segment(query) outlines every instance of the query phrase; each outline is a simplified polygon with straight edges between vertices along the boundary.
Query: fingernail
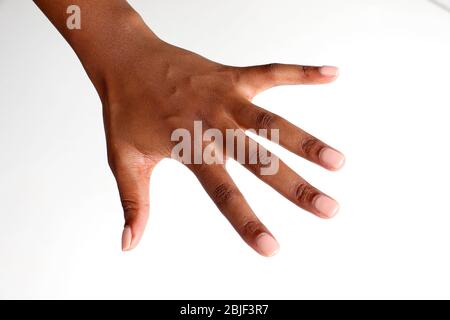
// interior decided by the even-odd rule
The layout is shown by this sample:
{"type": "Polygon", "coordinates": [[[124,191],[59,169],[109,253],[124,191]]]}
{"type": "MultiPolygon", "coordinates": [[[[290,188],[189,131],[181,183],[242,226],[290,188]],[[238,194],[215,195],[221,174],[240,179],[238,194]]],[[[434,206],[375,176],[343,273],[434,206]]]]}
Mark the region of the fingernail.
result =
{"type": "Polygon", "coordinates": [[[323,195],[318,195],[320,196],[317,196],[313,203],[316,210],[320,212],[323,215],[329,218],[330,218],[336,215],[339,209],[339,204],[333,199],[327,196],[323,195]]]}
{"type": "Polygon", "coordinates": [[[345,161],[345,157],[339,152],[333,149],[327,147],[321,150],[319,156],[321,163],[332,170],[337,170],[341,168],[343,165],[345,161]]]}
{"type": "Polygon", "coordinates": [[[126,251],[130,249],[130,247],[132,239],[132,234],[131,229],[129,226],[125,226],[124,230],[123,228],[122,239],[122,251],[126,251]]]}
{"type": "Polygon", "coordinates": [[[319,68],[319,72],[324,76],[330,77],[334,77],[338,76],[339,72],[339,70],[337,67],[331,66],[323,66],[319,68]]]}
{"type": "Polygon", "coordinates": [[[263,255],[267,257],[270,257],[275,255],[279,250],[279,245],[277,241],[270,235],[267,233],[261,233],[256,239],[256,244],[259,252],[263,255]]]}

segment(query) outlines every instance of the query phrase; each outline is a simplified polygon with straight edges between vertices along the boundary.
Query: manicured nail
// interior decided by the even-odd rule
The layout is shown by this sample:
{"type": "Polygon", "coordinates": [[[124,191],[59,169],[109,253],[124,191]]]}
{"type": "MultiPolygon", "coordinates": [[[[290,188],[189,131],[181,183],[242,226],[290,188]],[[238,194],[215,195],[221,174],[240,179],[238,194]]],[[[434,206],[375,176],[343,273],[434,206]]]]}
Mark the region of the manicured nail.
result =
{"type": "Polygon", "coordinates": [[[338,76],[339,72],[339,70],[337,67],[331,66],[323,66],[319,68],[319,72],[324,76],[330,77],[334,77],[338,76]]]}
{"type": "Polygon", "coordinates": [[[320,160],[324,166],[325,166],[330,169],[335,170],[336,170],[340,169],[343,165],[345,161],[345,157],[339,152],[333,149],[327,147],[321,150],[319,156],[320,160]]]}
{"type": "Polygon", "coordinates": [[[314,201],[313,203],[316,210],[320,212],[323,215],[329,218],[330,218],[336,215],[339,209],[339,205],[335,200],[330,198],[330,197],[323,195],[318,195],[314,201]]]}
{"type": "Polygon", "coordinates": [[[122,251],[126,251],[130,249],[130,247],[132,239],[132,234],[131,229],[129,226],[125,226],[124,230],[123,228],[122,239],[122,251]]]}
{"type": "Polygon", "coordinates": [[[259,252],[263,255],[267,257],[270,257],[275,255],[279,250],[279,245],[277,241],[270,235],[266,233],[261,233],[256,239],[256,244],[259,252]]]}

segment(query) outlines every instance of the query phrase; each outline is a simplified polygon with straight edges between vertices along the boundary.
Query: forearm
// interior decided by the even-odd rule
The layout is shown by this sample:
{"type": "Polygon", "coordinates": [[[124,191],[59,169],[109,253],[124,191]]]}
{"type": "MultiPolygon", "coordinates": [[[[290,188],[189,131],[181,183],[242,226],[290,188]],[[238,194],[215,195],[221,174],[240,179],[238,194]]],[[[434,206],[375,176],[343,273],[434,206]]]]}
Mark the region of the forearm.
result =
{"type": "Polygon", "coordinates": [[[124,0],[33,0],[63,36],[75,51],[91,79],[98,89],[101,78],[106,77],[105,73],[108,68],[123,66],[135,58],[132,53],[126,49],[130,47],[136,47],[137,43],[149,45],[157,40],[156,36],[147,26],[136,11],[124,0]],[[67,25],[68,14],[66,9],[73,4],[80,8],[80,18],[81,24],[80,29],[70,29],[67,25]]]}

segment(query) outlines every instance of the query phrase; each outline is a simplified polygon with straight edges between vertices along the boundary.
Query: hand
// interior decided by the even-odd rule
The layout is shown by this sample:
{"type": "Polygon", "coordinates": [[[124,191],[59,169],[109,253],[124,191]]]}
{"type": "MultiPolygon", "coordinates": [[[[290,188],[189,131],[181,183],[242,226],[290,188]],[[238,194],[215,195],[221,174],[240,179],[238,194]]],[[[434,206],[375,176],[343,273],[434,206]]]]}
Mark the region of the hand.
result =
{"type": "MultiPolygon", "coordinates": [[[[293,152],[328,169],[335,170],[342,166],[344,159],[342,155],[322,142],[280,117],[249,102],[258,93],[277,85],[328,83],[337,77],[337,69],[330,67],[309,67],[275,64],[243,68],[237,68],[217,64],[191,52],[170,45],[158,39],[154,39],[127,49],[134,58],[107,71],[107,90],[104,94],[104,117],[110,165],[117,180],[125,216],[125,226],[122,245],[124,250],[130,250],[137,245],[143,233],[147,221],[149,209],[149,181],[152,170],[161,159],[170,157],[174,142],[170,140],[172,132],[179,128],[185,128],[192,132],[194,121],[201,121],[209,127],[221,129],[279,129],[281,145],[293,152]]],[[[260,222],[222,164],[187,165],[195,174],[211,198],[245,241],[259,253],[271,257],[278,249],[278,244],[266,227],[260,222]]],[[[283,163],[280,164],[278,173],[272,176],[258,174],[261,164],[245,165],[252,172],[298,206],[323,218],[333,217],[339,207],[336,202],[313,187],[283,163]]]]}
{"type": "MultiPolygon", "coordinates": [[[[119,23],[116,16],[114,22],[120,26],[90,35],[83,33],[67,33],[63,27],[59,28],[75,49],[98,92],[102,101],[109,163],[117,181],[125,217],[125,225],[122,236],[122,249],[129,250],[134,249],[142,237],[149,213],[149,186],[152,170],[161,159],[169,157],[176,142],[170,140],[174,130],[184,128],[192,133],[195,121],[202,121],[203,127],[216,128],[225,134],[225,129],[234,129],[242,132],[248,129],[279,129],[279,144],[287,149],[329,170],[337,170],[344,164],[344,158],[342,154],[284,119],[253,104],[251,99],[260,92],[279,85],[316,84],[328,83],[336,79],[338,70],[334,67],[317,67],[275,64],[247,67],[234,67],[218,64],[193,53],[168,44],[156,37],[137,15],[132,14],[119,23]]],[[[261,255],[270,256],[278,251],[278,243],[253,212],[222,164],[204,164],[187,164],[219,209],[247,243],[261,255]]],[[[260,155],[247,154],[247,158],[255,158],[257,163],[245,162],[244,166],[296,205],[322,218],[329,218],[335,215],[338,209],[338,203],[312,186],[280,160],[276,174],[262,175],[263,160],[260,155]]],[[[88,23],[103,26],[95,14],[95,19],[86,18],[88,23]]],[[[107,2],[121,8],[125,2],[107,2]]],[[[224,158],[237,156],[224,151],[224,158]]],[[[255,143],[248,136],[245,144],[255,143]]],[[[42,8],[50,2],[41,3],[42,8]]],[[[279,159],[270,157],[271,162],[279,159]]]]}

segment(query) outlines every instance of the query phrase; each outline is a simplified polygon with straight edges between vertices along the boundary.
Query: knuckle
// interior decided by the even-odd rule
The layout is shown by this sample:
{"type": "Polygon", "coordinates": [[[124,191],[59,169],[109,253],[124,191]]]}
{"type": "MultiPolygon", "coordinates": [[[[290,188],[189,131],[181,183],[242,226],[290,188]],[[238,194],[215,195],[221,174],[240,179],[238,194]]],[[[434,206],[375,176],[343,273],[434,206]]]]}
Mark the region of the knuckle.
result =
{"type": "Polygon", "coordinates": [[[311,77],[312,73],[312,71],[316,68],[309,66],[301,66],[301,71],[304,78],[308,78],[311,77]]]}
{"type": "Polygon", "coordinates": [[[311,203],[316,195],[318,194],[318,192],[315,188],[308,184],[304,182],[299,182],[301,183],[296,184],[293,191],[296,201],[301,204],[304,205],[311,203]]]}
{"type": "Polygon", "coordinates": [[[301,142],[301,150],[304,155],[309,157],[318,156],[318,152],[319,153],[322,146],[322,145],[321,141],[316,138],[312,137],[306,139],[301,142]]]}
{"type": "Polygon", "coordinates": [[[265,111],[259,111],[256,117],[256,129],[267,129],[271,128],[276,118],[275,115],[269,112],[265,111]]]}
{"type": "Polygon", "coordinates": [[[232,186],[226,183],[222,183],[215,187],[211,195],[212,199],[217,206],[221,207],[229,203],[236,193],[236,192],[232,186]]]}
{"type": "Polygon", "coordinates": [[[134,199],[130,198],[125,198],[120,200],[125,214],[128,218],[128,216],[132,216],[138,214],[140,210],[148,210],[149,208],[149,203],[147,202],[140,202],[134,199]]]}
{"type": "Polygon", "coordinates": [[[256,235],[261,233],[264,229],[261,223],[257,221],[253,220],[243,223],[243,224],[240,231],[241,235],[245,238],[250,238],[256,236],[256,235]]]}
{"type": "Polygon", "coordinates": [[[263,71],[266,75],[267,76],[271,78],[276,78],[280,67],[280,64],[278,63],[271,63],[263,66],[262,69],[263,71]]]}

